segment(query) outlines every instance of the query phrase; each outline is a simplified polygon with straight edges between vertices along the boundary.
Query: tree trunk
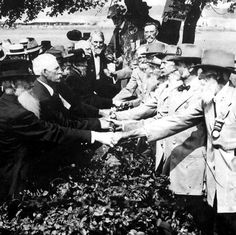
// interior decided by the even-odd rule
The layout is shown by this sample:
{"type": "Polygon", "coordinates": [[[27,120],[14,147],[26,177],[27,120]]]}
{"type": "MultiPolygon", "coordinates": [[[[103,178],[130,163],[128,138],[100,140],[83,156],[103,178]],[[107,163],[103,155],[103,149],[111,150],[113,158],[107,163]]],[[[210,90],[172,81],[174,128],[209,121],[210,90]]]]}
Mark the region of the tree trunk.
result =
{"type": "Polygon", "coordinates": [[[197,4],[194,4],[190,11],[188,13],[185,20],[183,31],[183,38],[182,43],[194,43],[195,41],[195,36],[196,26],[199,19],[201,15],[201,11],[200,6],[201,1],[197,2],[196,0],[197,4]]]}
{"type": "Polygon", "coordinates": [[[168,20],[165,22],[166,21],[162,21],[162,23],[160,31],[157,38],[158,38],[158,40],[168,44],[176,45],[178,43],[179,39],[179,33],[181,25],[181,21],[177,20],[168,20]]]}

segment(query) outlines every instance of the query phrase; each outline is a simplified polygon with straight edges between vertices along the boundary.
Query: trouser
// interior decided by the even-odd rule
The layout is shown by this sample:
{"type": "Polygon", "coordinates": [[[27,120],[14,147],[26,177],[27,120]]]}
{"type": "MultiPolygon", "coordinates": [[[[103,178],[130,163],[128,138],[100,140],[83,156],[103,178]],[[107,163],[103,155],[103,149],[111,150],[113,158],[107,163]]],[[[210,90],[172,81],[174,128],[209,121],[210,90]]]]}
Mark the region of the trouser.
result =
{"type": "Polygon", "coordinates": [[[91,105],[99,109],[108,109],[112,107],[112,99],[110,98],[105,98],[95,94],[91,94],[86,96],[81,97],[84,103],[91,105]]]}
{"type": "Polygon", "coordinates": [[[95,84],[95,92],[100,96],[106,98],[112,98],[117,94],[118,94],[121,89],[119,81],[117,84],[113,84],[111,81],[104,79],[99,79],[101,80],[97,80],[95,84]]]}
{"type": "Polygon", "coordinates": [[[208,204],[204,199],[203,196],[182,195],[176,195],[176,205],[179,207],[183,208],[189,213],[193,216],[193,220],[195,223],[198,229],[202,231],[202,235],[213,235],[214,233],[214,209],[210,206],[208,204]]]}
{"type": "Polygon", "coordinates": [[[89,145],[81,145],[81,143],[78,139],[69,144],[65,144],[52,146],[45,150],[41,153],[38,159],[34,164],[32,168],[31,175],[32,173],[32,179],[37,187],[41,187],[43,188],[48,187],[51,181],[57,178],[66,179],[70,176],[77,177],[78,173],[78,168],[82,168],[89,165],[95,150],[93,146],[89,145]]]}
{"type": "Polygon", "coordinates": [[[217,201],[215,196],[214,205],[215,219],[215,223],[217,235],[236,235],[236,213],[217,213],[217,201]]]}

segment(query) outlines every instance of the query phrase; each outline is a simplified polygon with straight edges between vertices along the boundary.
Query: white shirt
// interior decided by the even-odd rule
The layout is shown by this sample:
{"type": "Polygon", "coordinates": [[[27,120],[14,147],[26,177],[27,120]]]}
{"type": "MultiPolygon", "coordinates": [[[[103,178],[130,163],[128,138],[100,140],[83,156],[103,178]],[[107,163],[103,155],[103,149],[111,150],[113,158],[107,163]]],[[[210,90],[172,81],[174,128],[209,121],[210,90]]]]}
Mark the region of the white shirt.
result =
{"type": "Polygon", "coordinates": [[[100,54],[99,56],[95,56],[94,51],[93,54],[95,66],[96,78],[96,80],[99,80],[100,78],[100,54]]]}

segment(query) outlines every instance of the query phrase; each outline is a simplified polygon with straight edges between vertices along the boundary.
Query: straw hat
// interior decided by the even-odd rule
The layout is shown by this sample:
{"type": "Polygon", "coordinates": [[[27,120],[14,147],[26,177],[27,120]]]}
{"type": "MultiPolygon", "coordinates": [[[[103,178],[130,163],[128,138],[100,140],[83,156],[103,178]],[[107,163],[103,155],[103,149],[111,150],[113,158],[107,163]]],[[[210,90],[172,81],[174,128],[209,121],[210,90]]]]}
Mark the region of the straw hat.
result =
{"type": "Polygon", "coordinates": [[[25,55],[25,50],[23,44],[19,44],[20,43],[16,44],[13,44],[9,45],[9,51],[6,52],[6,55],[25,55]]]}

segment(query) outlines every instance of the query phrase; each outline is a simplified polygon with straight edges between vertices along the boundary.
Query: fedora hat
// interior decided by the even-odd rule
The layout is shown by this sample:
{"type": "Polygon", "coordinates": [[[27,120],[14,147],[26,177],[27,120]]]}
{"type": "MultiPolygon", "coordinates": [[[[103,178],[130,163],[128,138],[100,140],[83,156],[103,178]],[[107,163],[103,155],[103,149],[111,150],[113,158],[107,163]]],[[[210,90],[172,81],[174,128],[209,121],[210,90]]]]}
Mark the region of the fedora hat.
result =
{"type": "Polygon", "coordinates": [[[73,41],[77,41],[81,40],[82,36],[82,35],[81,31],[75,29],[67,32],[67,37],[68,39],[73,41]]]}
{"type": "Polygon", "coordinates": [[[164,61],[168,61],[170,58],[170,61],[173,57],[174,56],[176,55],[177,49],[177,45],[171,45],[167,44],[166,46],[165,44],[166,48],[165,55],[163,59],[164,61]]]}
{"type": "Polygon", "coordinates": [[[32,69],[32,63],[28,60],[21,59],[17,59],[11,60],[13,59],[8,59],[3,61],[2,61],[0,65],[0,80],[16,80],[21,78],[34,79],[37,77],[37,76],[33,74],[32,69]]]}
{"type": "Polygon", "coordinates": [[[9,44],[9,49],[6,53],[6,55],[24,55],[25,53],[24,47],[23,44],[11,44],[10,46],[9,44]]]}
{"type": "Polygon", "coordinates": [[[46,53],[51,54],[55,56],[57,60],[60,60],[60,62],[63,62],[64,59],[68,59],[73,57],[74,55],[74,53],[68,53],[68,52],[63,45],[55,45],[45,52],[46,53]]]}
{"type": "Polygon", "coordinates": [[[236,73],[234,59],[235,61],[235,56],[233,53],[227,52],[223,50],[215,49],[208,49],[204,51],[201,64],[194,66],[196,68],[203,68],[201,69],[207,68],[211,68],[220,70],[227,71],[231,73],[236,73]]]}
{"type": "Polygon", "coordinates": [[[84,36],[80,39],[83,40],[88,40],[90,37],[91,33],[89,32],[84,32],[83,35],[84,36]]]}
{"type": "Polygon", "coordinates": [[[126,11],[125,7],[123,5],[117,4],[112,5],[110,8],[109,6],[107,18],[110,19],[115,16],[120,15],[124,15],[124,14],[126,11]]]}
{"type": "Polygon", "coordinates": [[[159,42],[155,42],[157,43],[146,44],[146,51],[142,54],[148,55],[146,56],[151,55],[162,56],[160,57],[164,56],[165,52],[166,52],[165,45],[166,44],[159,42]]]}
{"type": "Polygon", "coordinates": [[[36,39],[32,37],[28,37],[27,40],[28,40],[27,44],[25,48],[26,48],[26,53],[29,54],[27,53],[32,53],[40,50],[41,48],[40,44],[39,46],[36,40],[34,40],[36,39]]]}
{"type": "Polygon", "coordinates": [[[192,44],[184,43],[186,44],[181,44],[177,46],[176,53],[177,54],[173,56],[168,58],[168,60],[175,61],[189,61],[197,63],[200,63],[201,61],[202,53],[202,49],[196,45],[192,44]]]}
{"type": "Polygon", "coordinates": [[[41,47],[47,50],[51,48],[52,47],[51,42],[50,40],[42,40],[41,43],[41,47]]]}

